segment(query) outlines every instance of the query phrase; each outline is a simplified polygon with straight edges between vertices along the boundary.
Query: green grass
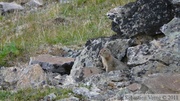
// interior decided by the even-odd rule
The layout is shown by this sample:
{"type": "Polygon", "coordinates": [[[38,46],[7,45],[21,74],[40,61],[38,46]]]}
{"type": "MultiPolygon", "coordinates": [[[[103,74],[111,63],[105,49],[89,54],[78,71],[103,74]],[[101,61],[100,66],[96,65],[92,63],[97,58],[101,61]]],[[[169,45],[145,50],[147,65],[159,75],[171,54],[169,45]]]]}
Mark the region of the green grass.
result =
{"type": "Polygon", "coordinates": [[[44,89],[28,89],[20,90],[15,93],[12,93],[8,91],[0,91],[0,101],[39,101],[39,100],[44,98],[46,96],[52,93],[54,93],[57,97],[53,100],[56,100],[66,98],[70,95],[68,94],[73,94],[73,93],[71,90],[67,89],[59,89],[51,88],[48,88],[44,89]]]}
{"type": "Polygon", "coordinates": [[[88,39],[100,37],[105,36],[109,36],[115,34],[111,29],[111,21],[107,18],[106,13],[111,9],[119,5],[123,5],[129,2],[135,0],[75,0],[74,2],[67,4],[62,4],[56,3],[40,8],[36,11],[31,13],[27,13],[23,14],[22,12],[19,13],[9,14],[5,16],[0,16],[0,65],[4,65],[8,63],[7,62],[9,54],[14,54],[12,59],[18,58],[27,54],[33,55],[41,44],[47,44],[51,45],[60,43],[63,45],[81,45],[85,43],[88,39]],[[66,19],[64,23],[57,24],[53,23],[53,20],[59,17],[66,19]],[[25,26],[21,31],[18,31],[16,27],[25,26]],[[13,44],[14,45],[9,47],[9,44],[13,44]],[[3,48],[7,48],[7,51],[8,52],[4,52],[6,49],[3,48]]]}

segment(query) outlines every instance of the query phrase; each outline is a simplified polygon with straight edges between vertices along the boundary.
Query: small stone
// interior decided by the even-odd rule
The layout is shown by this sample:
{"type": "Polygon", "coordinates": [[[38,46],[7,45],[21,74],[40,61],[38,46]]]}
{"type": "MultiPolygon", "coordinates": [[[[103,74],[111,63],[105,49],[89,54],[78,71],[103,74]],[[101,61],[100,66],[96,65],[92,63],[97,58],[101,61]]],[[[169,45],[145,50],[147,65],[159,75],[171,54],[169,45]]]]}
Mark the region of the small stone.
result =
{"type": "Polygon", "coordinates": [[[115,84],[112,82],[111,82],[107,84],[109,85],[108,86],[113,89],[116,88],[115,84]]]}
{"type": "Polygon", "coordinates": [[[60,80],[61,79],[61,75],[59,75],[54,78],[60,80]]]}
{"type": "Polygon", "coordinates": [[[141,85],[137,83],[134,83],[126,87],[128,88],[128,89],[134,92],[135,91],[139,90],[141,87],[141,85]]]}
{"type": "Polygon", "coordinates": [[[44,101],[51,101],[57,97],[54,93],[52,93],[44,97],[44,101]]]}

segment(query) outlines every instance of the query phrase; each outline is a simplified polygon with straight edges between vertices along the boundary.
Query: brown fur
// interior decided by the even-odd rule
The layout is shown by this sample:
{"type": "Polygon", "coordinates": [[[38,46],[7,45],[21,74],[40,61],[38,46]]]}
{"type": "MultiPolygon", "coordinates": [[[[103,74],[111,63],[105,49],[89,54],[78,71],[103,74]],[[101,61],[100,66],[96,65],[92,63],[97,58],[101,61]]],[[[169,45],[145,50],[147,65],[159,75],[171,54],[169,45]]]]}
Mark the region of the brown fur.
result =
{"type": "Polygon", "coordinates": [[[102,48],[99,53],[100,56],[102,60],[103,66],[103,67],[106,71],[107,72],[115,70],[122,70],[128,67],[123,63],[115,58],[114,57],[111,53],[109,49],[107,48],[102,48]]]}

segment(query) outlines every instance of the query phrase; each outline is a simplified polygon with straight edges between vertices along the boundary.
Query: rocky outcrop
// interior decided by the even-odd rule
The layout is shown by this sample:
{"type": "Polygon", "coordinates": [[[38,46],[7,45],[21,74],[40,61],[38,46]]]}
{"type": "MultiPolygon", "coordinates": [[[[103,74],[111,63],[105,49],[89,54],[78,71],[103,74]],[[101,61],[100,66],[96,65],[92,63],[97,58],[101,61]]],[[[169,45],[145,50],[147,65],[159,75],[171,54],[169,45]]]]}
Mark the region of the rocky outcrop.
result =
{"type": "MultiPolygon", "coordinates": [[[[47,55],[42,55],[32,58],[28,66],[21,67],[0,68],[0,89],[9,89],[33,87],[51,86],[61,88],[71,89],[72,91],[69,98],[62,99],[62,101],[70,100],[74,101],[83,100],[83,101],[90,100],[107,101],[120,100],[124,100],[124,94],[167,94],[171,93],[176,94],[180,93],[179,81],[180,65],[180,19],[178,16],[177,10],[179,6],[178,0],[137,0],[137,1],[111,10],[108,14],[109,18],[114,21],[112,23],[113,30],[118,34],[108,38],[102,38],[92,39],[87,42],[82,50],[75,51],[64,48],[63,49],[51,47],[46,49],[42,48],[43,53],[52,54],[52,51],[56,51],[55,56],[47,55]],[[99,51],[104,47],[109,48],[114,57],[128,66],[130,69],[122,71],[118,70],[107,73],[102,69],[102,61],[99,56],[99,51]],[[78,96],[82,96],[82,98],[77,98],[78,96]]],[[[51,99],[56,98],[56,94],[52,94],[45,96],[44,99],[51,99]]]]}
{"type": "Polygon", "coordinates": [[[126,54],[126,50],[130,45],[130,40],[126,39],[122,39],[112,40],[110,42],[110,38],[101,38],[94,40],[90,40],[86,43],[86,47],[84,48],[80,54],[76,59],[72,68],[71,73],[70,75],[76,79],[77,80],[82,80],[84,74],[83,73],[83,67],[90,68],[94,67],[102,69],[102,64],[100,59],[99,52],[101,48],[105,47],[109,48],[112,52],[113,56],[120,60],[121,61],[125,55],[126,54]]]}
{"type": "Polygon", "coordinates": [[[31,65],[34,64],[39,64],[43,69],[44,70],[49,72],[58,73],[63,74],[61,75],[66,74],[70,74],[70,71],[74,63],[74,58],[62,57],[54,56],[46,54],[42,55],[40,55],[36,57],[31,57],[30,60],[29,64],[31,65]]]}
{"type": "Polygon", "coordinates": [[[159,33],[159,28],[164,24],[169,22],[174,16],[174,9],[171,3],[167,0],[138,0],[135,2],[133,2],[126,5],[115,8],[108,12],[107,14],[109,17],[109,18],[113,20],[112,23],[112,30],[121,35],[122,36],[128,37],[132,37],[138,34],[143,34],[154,35],[158,33],[159,33]]]}
{"type": "Polygon", "coordinates": [[[117,33],[122,35],[114,36],[110,38],[101,38],[90,40],[87,43],[85,47],[80,54],[76,59],[71,72],[70,76],[77,81],[81,81],[81,83],[94,88],[90,89],[82,88],[76,88],[74,92],[78,94],[86,97],[86,99],[97,100],[123,100],[124,94],[141,94],[148,93],[146,94],[159,93],[178,93],[178,86],[179,82],[175,80],[178,78],[180,71],[180,36],[179,19],[174,11],[174,4],[166,0],[154,0],[150,1],[144,0],[137,0],[136,2],[127,4],[127,5],[115,8],[108,13],[109,18],[113,20],[112,26],[117,33]],[[84,74],[91,72],[90,68],[101,68],[102,66],[101,61],[98,56],[98,52],[102,47],[106,47],[110,49],[114,57],[128,65],[130,69],[129,71],[113,71],[109,73],[103,73],[103,71],[98,74],[92,72],[93,75],[87,76],[85,78],[84,74]],[[156,35],[157,32],[162,34],[160,36],[156,35]],[[98,94],[92,97],[91,93],[94,94],[98,94]],[[148,76],[152,74],[154,76],[148,76]],[[85,69],[86,73],[83,71],[85,69]],[[93,91],[95,89],[98,91],[93,91]],[[173,82],[172,84],[169,82],[173,82]]]}

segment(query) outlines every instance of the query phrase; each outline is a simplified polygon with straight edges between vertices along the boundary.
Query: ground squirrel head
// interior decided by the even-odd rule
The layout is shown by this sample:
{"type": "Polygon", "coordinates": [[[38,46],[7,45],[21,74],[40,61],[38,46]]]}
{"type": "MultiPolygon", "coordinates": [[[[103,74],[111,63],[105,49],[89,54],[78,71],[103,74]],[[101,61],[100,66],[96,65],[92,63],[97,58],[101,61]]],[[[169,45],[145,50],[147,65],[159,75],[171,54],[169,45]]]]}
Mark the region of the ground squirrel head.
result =
{"type": "Polygon", "coordinates": [[[110,56],[111,55],[111,51],[107,48],[102,48],[99,53],[100,56],[105,57],[105,58],[110,56]]]}

